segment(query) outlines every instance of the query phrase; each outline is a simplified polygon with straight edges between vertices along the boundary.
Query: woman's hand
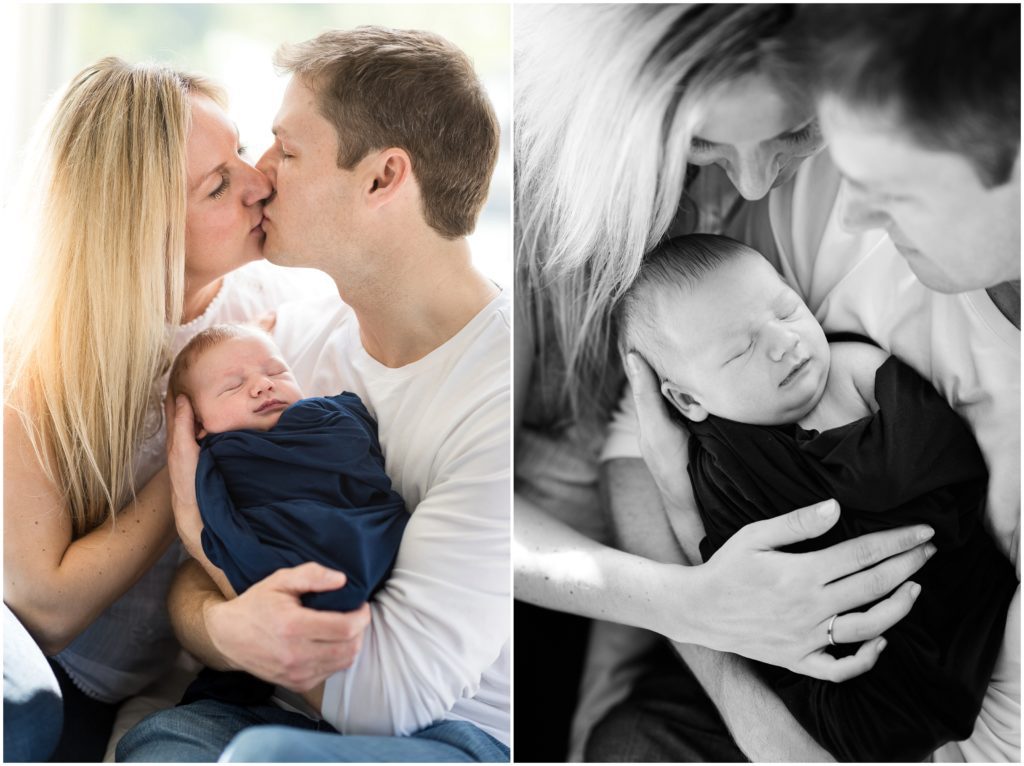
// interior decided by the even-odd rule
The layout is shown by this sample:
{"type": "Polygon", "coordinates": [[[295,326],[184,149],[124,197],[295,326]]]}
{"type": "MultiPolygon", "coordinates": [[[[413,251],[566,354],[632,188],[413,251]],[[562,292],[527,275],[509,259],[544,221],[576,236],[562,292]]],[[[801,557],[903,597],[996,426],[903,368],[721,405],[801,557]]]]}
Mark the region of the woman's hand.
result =
{"type": "Polygon", "coordinates": [[[167,462],[170,479],[172,505],[175,521],[179,536],[189,552],[196,557],[196,551],[201,552],[200,536],[203,526],[198,506],[195,489],[195,478],[199,455],[199,446],[195,437],[195,424],[193,410],[186,396],[179,395],[174,402],[169,393],[165,403],[167,430],[167,462]]]}
{"type": "MultiPolygon", "coordinates": [[[[687,622],[695,626],[700,644],[790,669],[817,678],[840,682],[871,669],[885,645],[880,635],[908,613],[921,587],[907,580],[934,552],[931,527],[919,525],[866,535],[820,551],[802,554],[782,553],[777,549],[822,535],[839,520],[839,507],[833,500],[743,527],[705,564],[694,569],[697,585],[693,599],[687,601],[687,622]],[[832,640],[837,643],[865,642],[854,656],[837,659],[827,653],[830,626],[832,640]],[[848,613],[891,593],[865,613],[848,613]]],[[[686,436],[668,417],[654,373],[637,355],[629,354],[626,363],[640,424],[641,450],[668,510],[692,507],[692,493],[683,467],[687,463],[686,436]]],[[[664,634],[674,638],[670,624],[664,634]]]]}

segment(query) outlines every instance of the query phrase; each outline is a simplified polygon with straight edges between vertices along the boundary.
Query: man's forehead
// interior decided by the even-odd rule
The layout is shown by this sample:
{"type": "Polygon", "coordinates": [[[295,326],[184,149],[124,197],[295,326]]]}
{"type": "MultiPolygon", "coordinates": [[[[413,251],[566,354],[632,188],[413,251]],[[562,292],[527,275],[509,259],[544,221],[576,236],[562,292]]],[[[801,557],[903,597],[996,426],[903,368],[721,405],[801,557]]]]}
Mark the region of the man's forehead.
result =
{"type": "Polygon", "coordinates": [[[922,156],[926,151],[914,141],[903,127],[895,109],[856,109],[835,95],[826,95],[819,102],[820,124],[836,165],[851,184],[861,187],[875,187],[882,184],[904,185],[913,184],[928,167],[922,156]]]}

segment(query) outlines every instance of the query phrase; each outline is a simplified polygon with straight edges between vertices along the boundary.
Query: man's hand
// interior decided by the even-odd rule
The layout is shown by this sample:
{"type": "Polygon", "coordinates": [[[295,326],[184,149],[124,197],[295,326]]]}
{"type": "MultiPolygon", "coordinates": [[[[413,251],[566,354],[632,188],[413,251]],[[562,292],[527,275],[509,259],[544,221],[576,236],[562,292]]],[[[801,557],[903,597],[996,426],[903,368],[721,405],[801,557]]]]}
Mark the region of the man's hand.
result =
{"type": "MultiPolygon", "coordinates": [[[[885,644],[881,634],[908,614],[921,587],[907,580],[934,552],[931,527],[919,525],[866,535],[816,552],[801,554],[780,553],[777,549],[825,534],[838,520],[840,511],[835,501],[826,502],[746,526],[734,535],[706,564],[696,568],[699,597],[687,603],[689,622],[699,624],[702,645],[786,668],[816,678],[841,682],[872,668],[885,644]],[[853,656],[837,659],[827,653],[830,625],[834,643],[864,643],[853,656]],[[848,613],[889,594],[865,613],[848,613]]],[[[669,512],[692,513],[692,492],[683,469],[687,462],[686,434],[669,419],[654,372],[634,353],[625,359],[641,428],[641,450],[669,512]]],[[[665,635],[672,637],[672,616],[667,613],[665,635]]]]}
{"type": "Polygon", "coordinates": [[[310,609],[302,606],[300,596],[305,593],[336,590],[346,583],[346,575],[314,563],[307,563],[297,567],[280,570],[254,585],[235,599],[211,604],[205,608],[205,623],[211,642],[230,668],[244,670],[265,680],[299,692],[305,692],[315,687],[335,672],[349,668],[360,650],[363,634],[370,621],[370,609],[366,603],[354,611],[342,613],[310,609]]]}
{"type": "Polygon", "coordinates": [[[167,462],[170,480],[172,504],[177,530],[187,550],[195,556],[196,550],[201,550],[200,535],[203,525],[200,515],[195,490],[195,478],[199,455],[199,446],[195,437],[195,423],[193,411],[187,397],[180,395],[173,401],[169,392],[165,404],[165,411],[167,427],[167,462]]]}

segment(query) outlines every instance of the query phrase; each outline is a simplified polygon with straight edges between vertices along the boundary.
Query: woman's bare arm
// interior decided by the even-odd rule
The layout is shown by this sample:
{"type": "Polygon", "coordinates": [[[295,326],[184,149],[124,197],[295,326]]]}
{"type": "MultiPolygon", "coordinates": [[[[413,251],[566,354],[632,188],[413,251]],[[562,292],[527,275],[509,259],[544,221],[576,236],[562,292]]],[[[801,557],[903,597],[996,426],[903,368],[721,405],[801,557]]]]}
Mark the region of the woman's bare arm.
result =
{"type": "Polygon", "coordinates": [[[56,487],[48,480],[35,455],[18,413],[8,406],[4,409],[4,599],[48,655],[60,652],[108,606],[121,596],[159,559],[175,536],[167,470],[161,470],[138,492],[137,497],[99,527],[76,540],[72,540],[70,516],[56,487]]]}

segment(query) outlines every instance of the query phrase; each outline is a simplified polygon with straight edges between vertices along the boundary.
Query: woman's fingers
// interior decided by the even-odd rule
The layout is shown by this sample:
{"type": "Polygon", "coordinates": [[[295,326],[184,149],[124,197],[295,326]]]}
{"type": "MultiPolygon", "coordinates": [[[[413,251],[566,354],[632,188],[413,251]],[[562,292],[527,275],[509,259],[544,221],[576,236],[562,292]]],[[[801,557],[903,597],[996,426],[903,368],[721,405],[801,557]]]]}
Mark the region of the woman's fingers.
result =
{"type": "Polygon", "coordinates": [[[841,658],[833,657],[823,650],[810,655],[793,670],[803,675],[834,682],[842,682],[863,674],[874,666],[886,644],[884,637],[863,644],[854,655],[841,658]]]}
{"type": "MultiPolygon", "coordinates": [[[[832,624],[832,638],[835,643],[858,643],[876,638],[904,618],[911,610],[921,589],[919,583],[905,582],[890,596],[864,612],[855,612],[839,615],[832,624]]],[[[827,642],[827,626],[831,618],[822,623],[823,641],[827,642]]]]}
{"type": "Polygon", "coordinates": [[[935,552],[935,546],[931,543],[926,543],[891,557],[872,567],[858,572],[825,586],[823,594],[823,603],[831,613],[841,613],[860,608],[890,593],[921,568],[935,552]]]}
{"type": "MultiPolygon", "coordinates": [[[[867,534],[839,543],[819,552],[817,557],[821,560],[822,574],[827,578],[824,582],[832,582],[867,569],[883,561],[900,554],[918,549],[934,535],[934,529],[924,524],[898,528],[867,534]]],[[[919,564],[908,571],[904,577],[891,583],[888,588],[877,594],[876,598],[890,591],[924,563],[923,559],[919,564]]]]}
{"type": "Polygon", "coordinates": [[[829,500],[796,510],[783,515],[750,524],[741,530],[751,547],[762,550],[778,549],[792,544],[817,537],[829,530],[839,520],[839,505],[833,500],[829,500]]]}

